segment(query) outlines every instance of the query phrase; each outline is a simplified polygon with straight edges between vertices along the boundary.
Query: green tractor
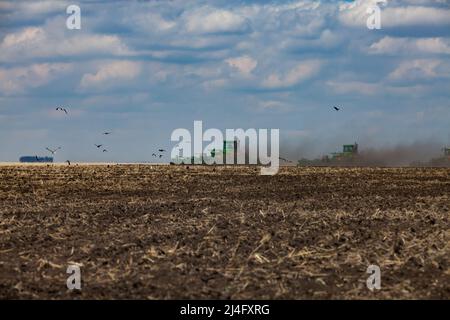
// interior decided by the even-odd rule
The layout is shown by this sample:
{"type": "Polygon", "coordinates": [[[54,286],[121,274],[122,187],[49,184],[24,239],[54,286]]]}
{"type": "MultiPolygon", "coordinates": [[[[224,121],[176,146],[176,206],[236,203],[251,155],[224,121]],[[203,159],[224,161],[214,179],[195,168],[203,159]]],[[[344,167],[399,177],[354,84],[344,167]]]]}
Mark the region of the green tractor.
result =
{"type": "Polygon", "coordinates": [[[442,150],[443,153],[441,157],[431,159],[427,165],[429,165],[439,167],[449,167],[450,165],[450,147],[446,147],[442,148],[442,150]]]}
{"type": "Polygon", "coordinates": [[[226,161],[227,155],[232,155],[233,160],[232,164],[236,164],[237,162],[238,144],[238,140],[237,139],[233,140],[224,140],[223,143],[223,148],[222,150],[213,148],[210,152],[210,156],[213,158],[222,158],[223,163],[227,162],[226,161]]]}
{"type": "Polygon", "coordinates": [[[341,165],[354,164],[354,160],[358,157],[358,143],[348,145],[343,145],[343,151],[341,152],[331,153],[331,155],[326,155],[319,159],[310,160],[304,158],[298,161],[297,166],[326,166],[341,165]]]}
{"type": "Polygon", "coordinates": [[[343,145],[343,151],[341,152],[336,153],[332,153],[331,161],[341,161],[350,160],[354,159],[357,156],[358,152],[358,145],[359,144],[356,143],[349,145],[343,145]]]}

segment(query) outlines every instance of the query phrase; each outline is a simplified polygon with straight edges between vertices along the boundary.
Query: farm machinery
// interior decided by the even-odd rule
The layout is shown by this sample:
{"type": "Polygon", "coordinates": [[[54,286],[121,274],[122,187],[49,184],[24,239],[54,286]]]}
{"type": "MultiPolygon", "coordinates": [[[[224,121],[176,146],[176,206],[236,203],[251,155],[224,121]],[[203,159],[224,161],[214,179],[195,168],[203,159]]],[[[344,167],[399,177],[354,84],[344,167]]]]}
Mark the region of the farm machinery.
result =
{"type": "Polygon", "coordinates": [[[239,150],[239,142],[236,138],[235,140],[224,140],[222,149],[213,148],[209,152],[195,155],[190,157],[185,157],[180,153],[170,164],[206,164],[219,163],[223,164],[227,163],[227,158],[231,158],[231,164],[237,164],[237,157],[239,150]]]}
{"type": "Polygon", "coordinates": [[[446,167],[450,166],[450,147],[445,147],[441,149],[443,153],[441,157],[432,159],[431,161],[431,165],[440,167],[442,166],[446,167]]]}
{"type": "Polygon", "coordinates": [[[343,146],[343,151],[341,152],[336,153],[332,153],[331,161],[340,161],[353,160],[358,154],[358,144],[355,142],[354,144],[344,145],[343,146]]]}
{"type": "Polygon", "coordinates": [[[304,158],[298,161],[298,166],[317,166],[340,165],[344,165],[349,163],[353,163],[358,156],[358,143],[350,144],[343,145],[342,152],[336,152],[329,154],[331,155],[326,155],[319,159],[309,160],[304,158]]]}

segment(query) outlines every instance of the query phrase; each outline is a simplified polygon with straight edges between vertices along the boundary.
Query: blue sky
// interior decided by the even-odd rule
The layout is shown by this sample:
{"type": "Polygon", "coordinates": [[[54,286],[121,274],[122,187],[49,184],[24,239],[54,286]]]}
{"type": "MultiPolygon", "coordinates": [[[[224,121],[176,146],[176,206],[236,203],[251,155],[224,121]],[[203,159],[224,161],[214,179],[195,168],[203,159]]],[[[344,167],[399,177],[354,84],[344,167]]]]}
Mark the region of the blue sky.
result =
{"type": "Polygon", "coordinates": [[[408,144],[419,141],[450,144],[450,3],[445,0],[407,0],[387,1],[381,8],[381,30],[368,30],[366,8],[377,1],[239,1],[235,0],[209,1],[0,1],[0,161],[17,161],[20,155],[46,155],[45,147],[62,147],[55,160],[140,162],[152,160],[151,154],[159,147],[171,149],[170,134],[176,128],[193,129],[193,120],[202,120],[205,128],[280,128],[281,148],[292,157],[311,157],[339,150],[342,144],[358,141],[363,148],[408,144]],[[66,6],[77,3],[81,8],[82,30],[67,30],[66,6]],[[58,105],[69,108],[69,116],[54,111],[58,105]],[[93,143],[104,144],[110,152],[102,154],[93,143]],[[333,112],[332,105],[342,106],[341,112],[333,112]],[[101,136],[102,131],[113,131],[112,136],[101,136]]]}

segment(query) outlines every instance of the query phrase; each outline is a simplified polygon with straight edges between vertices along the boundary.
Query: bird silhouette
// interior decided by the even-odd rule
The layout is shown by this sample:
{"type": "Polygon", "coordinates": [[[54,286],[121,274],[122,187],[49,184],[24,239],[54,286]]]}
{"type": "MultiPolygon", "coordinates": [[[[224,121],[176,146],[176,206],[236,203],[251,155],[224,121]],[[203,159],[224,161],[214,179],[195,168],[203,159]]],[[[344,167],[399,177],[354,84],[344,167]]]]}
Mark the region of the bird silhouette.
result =
{"type": "Polygon", "coordinates": [[[162,155],[160,153],[159,158],[160,158],[164,155],[162,155]]]}
{"type": "Polygon", "coordinates": [[[152,155],[153,157],[157,157],[157,156],[154,152],[152,155]]]}
{"type": "Polygon", "coordinates": [[[71,163],[70,160],[66,160],[66,164],[67,162],[70,167],[71,163]]]}
{"type": "Polygon", "coordinates": [[[58,107],[57,106],[56,111],[62,111],[66,113],[64,114],[68,114],[68,113],[67,109],[66,109],[62,107],[58,107]]]}
{"type": "Polygon", "coordinates": [[[104,148],[102,152],[107,152],[109,151],[105,149],[104,148]]]}
{"type": "Polygon", "coordinates": [[[158,149],[159,152],[165,152],[167,150],[162,149],[158,149]]]}
{"type": "Polygon", "coordinates": [[[102,146],[102,144],[99,145],[95,144],[94,144],[97,148],[101,148],[102,146]]]}
{"type": "Polygon", "coordinates": [[[59,147],[55,149],[53,149],[53,150],[47,147],[46,150],[47,150],[51,153],[52,153],[53,156],[57,151],[61,149],[61,147],[59,147]]]}
{"type": "Polygon", "coordinates": [[[338,111],[340,110],[341,109],[335,106],[333,108],[337,111],[338,111]]]}
{"type": "Polygon", "coordinates": [[[103,135],[108,135],[112,133],[113,132],[103,132],[103,135]]]}

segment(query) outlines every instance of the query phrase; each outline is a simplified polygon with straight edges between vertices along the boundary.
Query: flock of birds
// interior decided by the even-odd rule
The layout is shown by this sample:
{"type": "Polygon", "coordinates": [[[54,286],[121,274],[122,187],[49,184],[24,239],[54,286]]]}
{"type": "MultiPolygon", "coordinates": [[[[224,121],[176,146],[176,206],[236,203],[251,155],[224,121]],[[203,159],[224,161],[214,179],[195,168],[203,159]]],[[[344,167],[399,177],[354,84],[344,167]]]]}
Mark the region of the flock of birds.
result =
{"type": "MultiPolygon", "coordinates": [[[[51,148],[49,147],[44,148],[53,155],[55,155],[58,150],[62,149],[61,147],[51,148]]],[[[109,152],[108,151],[104,146],[103,144],[94,144],[94,145],[97,149],[102,150],[102,154],[103,153],[109,152]]],[[[162,158],[163,154],[166,150],[162,149],[158,149],[159,154],[158,155],[154,153],[153,152],[152,156],[162,158]]],[[[60,112],[64,112],[67,116],[68,114],[68,109],[64,107],[58,107],[57,106],[56,111],[60,112]]],[[[102,133],[102,134],[106,136],[112,134],[112,132],[107,131],[102,133]]],[[[71,161],[69,160],[64,161],[69,165],[71,165],[71,161]]],[[[39,163],[39,158],[36,154],[36,159],[39,163]]]]}
{"type": "Polygon", "coordinates": [[[158,154],[154,153],[152,155],[153,157],[157,157],[161,158],[163,156],[162,152],[163,153],[167,151],[163,149],[158,149],[158,152],[161,154],[156,155],[158,154]]]}
{"type": "MultiPolygon", "coordinates": [[[[158,153],[152,153],[152,157],[158,158],[162,158],[164,154],[163,153],[167,151],[164,149],[158,149],[158,153]]],[[[62,148],[58,147],[53,149],[49,147],[44,148],[54,156],[56,152],[62,148]]],[[[101,149],[103,153],[109,152],[108,151],[104,146],[103,144],[94,144],[94,145],[97,149],[101,149]]],[[[68,110],[64,107],[58,107],[57,106],[56,111],[60,112],[64,112],[67,116],[68,114],[68,110]]],[[[278,158],[283,161],[288,163],[292,163],[293,161],[280,157],[278,158]]],[[[341,108],[337,106],[333,106],[334,111],[339,111],[342,109],[341,108]]],[[[101,134],[105,135],[109,135],[113,133],[111,132],[104,132],[101,134]]],[[[66,164],[67,162],[69,166],[71,164],[70,160],[66,160],[66,164]]],[[[36,160],[39,161],[39,159],[37,155],[36,156],[36,160]]]]}

